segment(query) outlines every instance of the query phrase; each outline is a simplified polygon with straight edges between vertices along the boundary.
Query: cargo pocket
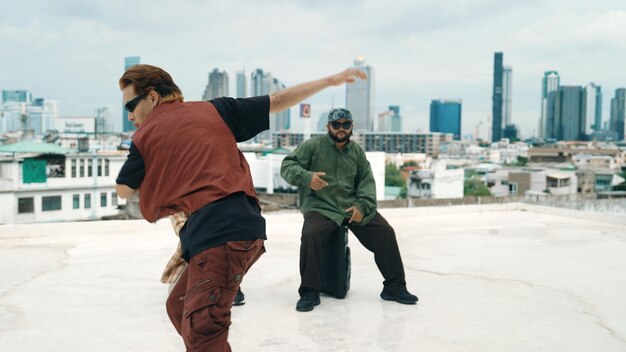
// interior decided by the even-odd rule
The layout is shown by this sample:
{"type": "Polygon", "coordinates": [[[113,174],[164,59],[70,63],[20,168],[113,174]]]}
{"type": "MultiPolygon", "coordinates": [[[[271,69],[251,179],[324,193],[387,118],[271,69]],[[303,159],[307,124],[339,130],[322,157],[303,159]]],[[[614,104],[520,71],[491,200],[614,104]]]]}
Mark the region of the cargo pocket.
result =
{"type": "Polygon", "coordinates": [[[219,286],[211,282],[200,284],[190,291],[189,295],[185,297],[184,307],[185,315],[184,324],[187,325],[187,333],[189,340],[199,342],[206,339],[210,339],[218,335],[230,326],[231,321],[230,316],[230,309],[221,302],[221,291],[219,286]]]}
{"type": "Polygon", "coordinates": [[[229,283],[234,282],[238,284],[242,281],[243,277],[248,270],[258,259],[265,251],[264,243],[263,240],[256,240],[252,241],[232,241],[226,243],[228,260],[230,268],[229,269],[229,283]]]}

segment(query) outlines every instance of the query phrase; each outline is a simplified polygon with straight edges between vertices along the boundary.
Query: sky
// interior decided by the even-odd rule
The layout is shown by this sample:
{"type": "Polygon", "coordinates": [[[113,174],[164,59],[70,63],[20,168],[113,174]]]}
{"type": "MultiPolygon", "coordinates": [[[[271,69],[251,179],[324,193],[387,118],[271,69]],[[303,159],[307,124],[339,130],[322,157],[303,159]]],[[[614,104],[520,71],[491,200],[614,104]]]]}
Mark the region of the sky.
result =
{"type": "MultiPolygon", "coordinates": [[[[6,2],[0,7],[0,90],[30,90],[34,96],[60,101],[60,116],[94,115],[97,108],[108,107],[117,126],[121,126],[121,94],[117,82],[124,69],[124,57],[141,56],[141,62],[160,66],[171,74],[188,100],[200,100],[208,80],[208,73],[215,68],[229,72],[231,95],[235,94],[235,71],[245,70],[247,76],[258,67],[269,72],[288,86],[324,77],[350,67],[358,55],[375,69],[375,111],[382,112],[390,105],[400,105],[404,131],[429,131],[429,103],[433,99],[462,99],[462,134],[471,134],[477,124],[491,114],[493,55],[496,51],[504,52],[504,63],[513,69],[512,121],[520,127],[523,137],[536,134],[540,112],[541,81],[544,71],[558,70],[562,85],[585,85],[592,81],[601,86],[603,93],[603,120],[608,120],[615,88],[626,87],[626,0],[512,0],[508,1],[490,0],[338,1],[316,0],[217,1],[209,0],[149,1],[21,0],[6,2]]],[[[311,98],[313,120],[332,106],[345,107],[345,87],[333,87],[311,98]]],[[[302,125],[295,108],[292,112],[292,125],[299,129],[302,125]]]]}

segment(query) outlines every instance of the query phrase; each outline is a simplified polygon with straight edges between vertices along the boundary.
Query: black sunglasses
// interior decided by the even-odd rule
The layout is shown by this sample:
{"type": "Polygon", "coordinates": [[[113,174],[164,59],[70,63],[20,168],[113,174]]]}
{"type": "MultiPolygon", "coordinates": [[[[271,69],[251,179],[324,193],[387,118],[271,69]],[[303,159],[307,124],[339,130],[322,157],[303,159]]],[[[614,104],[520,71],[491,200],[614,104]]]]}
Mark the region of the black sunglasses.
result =
{"type": "Polygon", "coordinates": [[[335,121],[331,121],[333,122],[330,122],[331,127],[336,130],[340,128],[340,127],[346,130],[350,129],[352,127],[352,123],[351,121],[341,122],[335,121]]]}
{"type": "Polygon", "coordinates": [[[134,98],[126,103],[124,106],[125,110],[129,112],[130,113],[132,113],[135,109],[140,100],[141,100],[148,95],[146,94],[142,95],[139,95],[134,98]]]}

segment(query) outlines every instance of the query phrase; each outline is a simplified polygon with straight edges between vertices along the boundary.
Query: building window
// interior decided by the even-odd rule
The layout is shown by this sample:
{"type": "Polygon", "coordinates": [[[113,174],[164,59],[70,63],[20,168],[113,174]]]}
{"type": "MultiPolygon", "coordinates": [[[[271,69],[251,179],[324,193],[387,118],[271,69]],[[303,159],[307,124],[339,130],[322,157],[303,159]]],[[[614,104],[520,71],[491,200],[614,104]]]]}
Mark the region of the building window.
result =
{"type": "Polygon", "coordinates": [[[46,155],[38,157],[38,159],[42,159],[46,160],[47,164],[47,178],[65,178],[65,156],[55,155],[46,155]]]}
{"type": "Polygon", "coordinates": [[[34,213],[34,199],[33,197],[29,197],[27,198],[18,198],[18,214],[29,213],[34,213]]]}
{"type": "Polygon", "coordinates": [[[105,176],[109,176],[109,171],[110,163],[109,159],[105,159],[105,176]]]}
{"type": "Polygon", "coordinates": [[[102,159],[98,159],[97,162],[97,176],[102,176],[102,159]]]}
{"type": "Polygon", "coordinates": [[[73,197],[73,209],[79,209],[80,207],[80,198],[79,194],[74,194],[73,197]]]}
{"type": "Polygon", "coordinates": [[[548,177],[547,180],[547,187],[550,188],[554,188],[558,187],[558,179],[550,177],[548,177]]]}
{"type": "Polygon", "coordinates": [[[112,206],[118,206],[118,201],[117,194],[116,192],[112,192],[111,195],[111,200],[112,206]]]}
{"type": "Polygon", "coordinates": [[[74,178],[76,177],[76,159],[71,159],[71,177],[74,178]]]}
{"type": "Polygon", "coordinates": [[[42,211],[50,211],[61,210],[61,201],[62,197],[60,196],[49,196],[45,197],[42,197],[42,211]]]}
{"type": "Polygon", "coordinates": [[[84,208],[87,209],[91,208],[91,194],[84,194],[84,208]]]}
{"type": "Polygon", "coordinates": [[[102,192],[101,195],[101,199],[100,206],[102,207],[106,207],[107,205],[107,194],[106,192],[102,192]]]}
{"type": "Polygon", "coordinates": [[[509,183],[509,194],[514,196],[517,195],[518,191],[518,187],[517,183],[509,183]]]}
{"type": "Polygon", "coordinates": [[[85,177],[85,161],[84,159],[80,159],[79,173],[80,177],[85,177]]]}
{"type": "Polygon", "coordinates": [[[88,159],[88,164],[87,175],[88,177],[92,177],[93,175],[93,159],[88,159]]]}

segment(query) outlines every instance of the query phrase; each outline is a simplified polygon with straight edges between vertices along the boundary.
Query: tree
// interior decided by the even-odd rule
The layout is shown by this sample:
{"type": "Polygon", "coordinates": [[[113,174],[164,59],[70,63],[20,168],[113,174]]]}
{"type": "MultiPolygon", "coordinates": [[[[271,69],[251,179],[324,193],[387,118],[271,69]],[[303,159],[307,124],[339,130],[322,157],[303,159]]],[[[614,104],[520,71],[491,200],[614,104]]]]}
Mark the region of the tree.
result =
{"type": "Polygon", "coordinates": [[[486,186],[481,180],[476,177],[472,177],[464,181],[464,196],[490,196],[491,194],[489,190],[486,186]]]}
{"type": "Polygon", "coordinates": [[[520,166],[526,166],[528,164],[529,160],[529,158],[520,156],[517,156],[517,165],[520,166]]]}
{"type": "Polygon", "coordinates": [[[407,167],[413,167],[418,166],[418,163],[416,161],[410,160],[408,161],[403,163],[401,169],[403,169],[407,167]]]}
{"type": "Polygon", "coordinates": [[[526,166],[528,163],[530,158],[519,156],[518,155],[516,161],[513,162],[509,164],[505,164],[507,165],[512,166],[526,166]]]}
{"type": "Polygon", "coordinates": [[[407,195],[407,188],[406,181],[400,172],[400,171],[394,164],[388,163],[385,167],[385,186],[399,187],[401,188],[400,197],[405,199],[407,195]]]}

